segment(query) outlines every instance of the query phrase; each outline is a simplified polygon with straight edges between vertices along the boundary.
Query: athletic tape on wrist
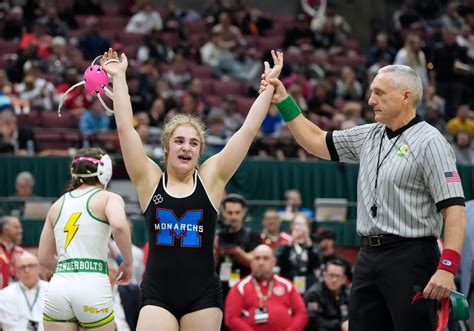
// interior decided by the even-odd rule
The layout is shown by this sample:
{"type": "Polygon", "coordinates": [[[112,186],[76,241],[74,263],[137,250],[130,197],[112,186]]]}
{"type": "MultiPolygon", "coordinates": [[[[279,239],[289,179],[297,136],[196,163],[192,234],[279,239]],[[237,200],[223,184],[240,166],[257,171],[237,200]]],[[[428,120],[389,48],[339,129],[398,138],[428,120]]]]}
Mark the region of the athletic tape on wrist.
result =
{"type": "Polygon", "coordinates": [[[285,121],[285,122],[289,122],[295,118],[300,114],[301,114],[301,110],[291,96],[289,95],[287,98],[280,102],[276,104],[278,110],[282,116],[285,121]]]}
{"type": "Polygon", "coordinates": [[[437,268],[440,269],[445,270],[454,274],[454,275],[457,273],[461,257],[461,256],[457,251],[450,249],[444,249],[440,258],[440,260],[437,268]]]}

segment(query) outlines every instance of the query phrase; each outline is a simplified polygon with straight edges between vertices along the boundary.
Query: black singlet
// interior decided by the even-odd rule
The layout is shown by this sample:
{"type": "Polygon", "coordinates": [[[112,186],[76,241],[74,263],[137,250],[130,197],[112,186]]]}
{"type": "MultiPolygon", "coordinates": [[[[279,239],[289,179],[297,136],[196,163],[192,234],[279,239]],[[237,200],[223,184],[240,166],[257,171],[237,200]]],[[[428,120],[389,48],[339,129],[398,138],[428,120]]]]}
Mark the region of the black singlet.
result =
{"type": "Polygon", "coordinates": [[[196,170],[194,177],[194,189],[190,195],[183,197],[172,196],[166,189],[167,179],[167,173],[164,173],[144,213],[149,241],[149,253],[142,285],[142,306],[149,304],[160,306],[168,310],[179,319],[184,314],[201,309],[212,307],[218,307],[222,309],[222,297],[219,279],[215,271],[213,252],[214,239],[216,226],[217,212],[211,203],[196,170]]]}

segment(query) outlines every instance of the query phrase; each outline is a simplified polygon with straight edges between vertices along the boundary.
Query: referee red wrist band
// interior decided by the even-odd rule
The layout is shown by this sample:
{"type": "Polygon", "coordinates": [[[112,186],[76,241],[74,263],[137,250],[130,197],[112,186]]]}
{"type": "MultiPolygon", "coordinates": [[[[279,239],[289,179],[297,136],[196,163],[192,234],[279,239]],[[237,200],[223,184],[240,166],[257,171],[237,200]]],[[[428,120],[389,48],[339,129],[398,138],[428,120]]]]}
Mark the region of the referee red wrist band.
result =
{"type": "Polygon", "coordinates": [[[301,114],[301,110],[300,109],[294,100],[289,94],[287,98],[286,98],[282,101],[276,104],[278,110],[282,116],[285,122],[289,122],[301,114]]]}
{"type": "Polygon", "coordinates": [[[459,265],[461,259],[461,255],[456,251],[451,249],[444,249],[443,251],[437,268],[440,269],[448,271],[455,275],[457,273],[459,265]]]}

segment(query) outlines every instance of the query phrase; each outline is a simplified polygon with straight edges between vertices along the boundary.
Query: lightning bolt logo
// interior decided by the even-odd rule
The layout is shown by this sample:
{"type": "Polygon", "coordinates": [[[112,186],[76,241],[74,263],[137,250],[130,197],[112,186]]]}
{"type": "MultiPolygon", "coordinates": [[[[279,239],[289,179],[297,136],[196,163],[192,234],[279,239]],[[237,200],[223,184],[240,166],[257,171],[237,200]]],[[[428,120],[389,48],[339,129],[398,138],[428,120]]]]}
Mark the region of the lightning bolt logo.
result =
{"type": "Polygon", "coordinates": [[[67,235],[65,245],[65,249],[67,249],[67,248],[74,237],[80,225],[76,225],[77,220],[78,220],[82,213],[80,212],[76,212],[71,215],[64,228],[64,232],[68,234],[67,235]]]}

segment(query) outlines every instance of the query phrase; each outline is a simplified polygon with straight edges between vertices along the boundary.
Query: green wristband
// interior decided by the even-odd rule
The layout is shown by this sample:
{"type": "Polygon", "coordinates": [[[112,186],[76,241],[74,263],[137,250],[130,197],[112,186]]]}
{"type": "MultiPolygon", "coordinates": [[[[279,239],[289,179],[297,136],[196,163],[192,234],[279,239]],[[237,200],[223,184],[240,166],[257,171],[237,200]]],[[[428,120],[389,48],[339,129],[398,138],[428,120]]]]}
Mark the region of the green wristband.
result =
{"type": "Polygon", "coordinates": [[[282,116],[285,122],[289,122],[301,114],[301,110],[300,109],[292,97],[289,95],[287,98],[280,102],[276,104],[278,110],[282,116]]]}

